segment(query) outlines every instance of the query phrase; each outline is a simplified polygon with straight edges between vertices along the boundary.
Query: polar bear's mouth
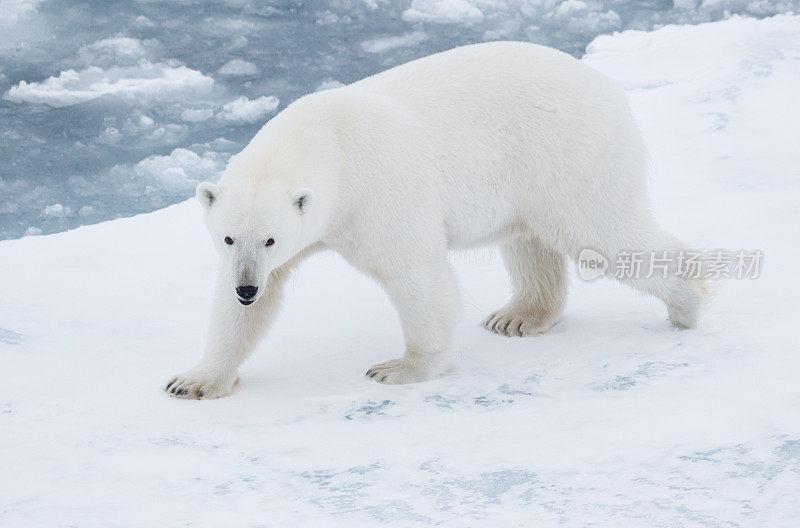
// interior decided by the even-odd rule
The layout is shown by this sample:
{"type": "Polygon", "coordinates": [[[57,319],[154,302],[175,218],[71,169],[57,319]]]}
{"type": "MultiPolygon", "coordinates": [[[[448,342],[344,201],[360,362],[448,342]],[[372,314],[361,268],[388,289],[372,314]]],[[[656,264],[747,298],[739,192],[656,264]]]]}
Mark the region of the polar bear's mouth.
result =
{"type": "Polygon", "coordinates": [[[237,300],[243,305],[249,305],[253,303],[255,301],[251,299],[252,300],[243,299],[237,296],[237,300]]]}

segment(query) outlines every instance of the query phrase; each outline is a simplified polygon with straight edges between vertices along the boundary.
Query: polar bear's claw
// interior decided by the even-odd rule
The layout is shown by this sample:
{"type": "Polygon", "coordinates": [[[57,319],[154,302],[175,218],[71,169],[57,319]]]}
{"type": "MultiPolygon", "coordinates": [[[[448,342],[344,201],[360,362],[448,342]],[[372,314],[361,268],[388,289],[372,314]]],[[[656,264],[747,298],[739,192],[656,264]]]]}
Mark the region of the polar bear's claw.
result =
{"type": "Polygon", "coordinates": [[[171,379],[164,389],[171,396],[186,399],[204,399],[224,397],[228,395],[232,392],[237,380],[231,382],[227,380],[223,379],[222,380],[187,374],[171,379]]]}
{"type": "Polygon", "coordinates": [[[501,309],[487,317],[481,325],[488,330],[498,334],[510,337],[526,337],[541,334],[550,329],[557,321],[558,317],[540,317],[523,314],[509,309],[501,309]]]}
{"type": "Polygon", "coordinates": [[[375,365],[366,372],[366,377],[370,378],[379,383],[390,384],[402,384],[426,381],[434,378],[443,373],[430,368],[426,365],[414,364],[404,359],[394,359],[381,364],[375,365]]]}

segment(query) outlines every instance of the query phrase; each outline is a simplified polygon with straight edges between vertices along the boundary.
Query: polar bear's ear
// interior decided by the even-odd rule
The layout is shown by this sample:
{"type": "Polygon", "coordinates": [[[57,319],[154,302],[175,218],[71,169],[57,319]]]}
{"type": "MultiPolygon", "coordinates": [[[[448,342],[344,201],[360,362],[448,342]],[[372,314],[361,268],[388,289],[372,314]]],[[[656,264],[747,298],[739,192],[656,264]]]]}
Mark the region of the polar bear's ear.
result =
{"type": "Polygon", "coordinates": [[[294,205],[301,214],[306,212],[310,207],[313,197],[313,191],[308,188],[299,188],[290,193],[291,198],[294,205]]]}
{"type": "Polygon", "coordinates": [[[215,184],[208,182],[201,182],[196,188],[196,197],[206,210],[209,209],[217,198],[219,193],[219,189],[215,184]]]}

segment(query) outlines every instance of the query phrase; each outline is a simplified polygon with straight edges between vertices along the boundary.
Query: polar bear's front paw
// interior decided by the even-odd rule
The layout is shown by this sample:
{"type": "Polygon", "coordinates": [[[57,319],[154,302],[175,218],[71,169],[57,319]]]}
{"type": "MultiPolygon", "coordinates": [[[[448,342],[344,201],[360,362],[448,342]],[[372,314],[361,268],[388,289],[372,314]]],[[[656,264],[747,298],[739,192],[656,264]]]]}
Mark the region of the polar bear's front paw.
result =
{"type": "Polygon", "coordinates": [[[526,337],[544,333],[548,330],[558,321],[558,317],[548,316],[540,316],[527,314],[515,309],[505,307],[493,313],[483,321],[483,325],[486,329],[501,335],[512,337],[526,337]]]}
{"type": "Polygon", "coordinates": [[[171,379],[167,384],[164,389],[170,396],[187,399],[208,399],[224,397],[231,394],[238,380],[237,376],[221,377],[216,377],[188,372],[183,375],[177,376],[171,379]]]}
{"type": "Polygon", "coordinates": [[[441,374],[432,369],[414,365],[403,359],[394,359],[372,367],[365,373],[366,377],[370,378],[380,383],[389,384],[403,384],[427,381],[441,374]]]}

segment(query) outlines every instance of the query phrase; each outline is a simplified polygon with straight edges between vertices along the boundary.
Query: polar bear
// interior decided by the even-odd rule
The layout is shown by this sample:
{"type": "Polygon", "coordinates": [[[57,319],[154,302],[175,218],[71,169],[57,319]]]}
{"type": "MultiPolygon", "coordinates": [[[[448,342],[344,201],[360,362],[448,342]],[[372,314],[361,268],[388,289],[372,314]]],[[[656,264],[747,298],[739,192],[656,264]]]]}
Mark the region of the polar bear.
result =
{"type": "MultiPolygon", "coordinates": [[[[589,247],[609,257],[625,250],[678,250],[687,246],[660,228],[650,212],[647,189],[647,153],[621,87],[566,53],[525,42],[493,42],[462,47],[416,60],[354,83],[300,98],[268,122],[239,154],[232,157],[218,184],[201,183],[195,192],[205,211],[205,222],[221,258],[206,350],[197,366],[166,384],[167,393],[184,398],[211,398],[229,395],[238,379],[237,371],[277,313],[289,271],[319,249],[333,249],[359,270],[377,280],[397,309],[405,341],[404,356],[371,367],[365,375],[378,382],[392,384],[426,381],[445,373],[454,362],[453,335],[460,311],[459,291],[446,251],[497,243],[501,250],[514,292],[509,302],[485,319],[485,328],[505,336],[532,336],[546,331],[561,317],[567,293],[566,261],[589,247]]],[[[702,280],[678,274],[624,280],[634,288],[664,300],[672,323],[679,327],[695,327],[704,291],[702,280]]]]}

